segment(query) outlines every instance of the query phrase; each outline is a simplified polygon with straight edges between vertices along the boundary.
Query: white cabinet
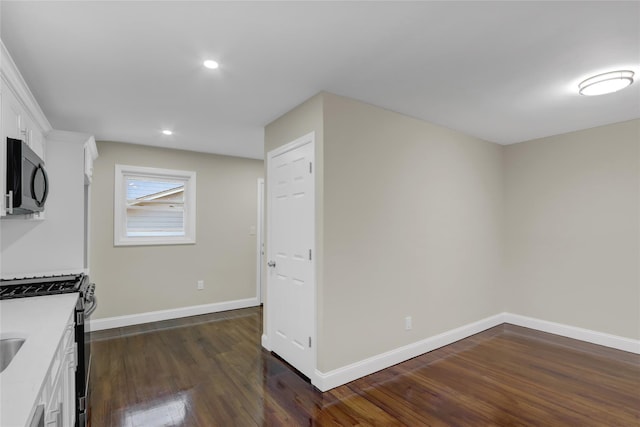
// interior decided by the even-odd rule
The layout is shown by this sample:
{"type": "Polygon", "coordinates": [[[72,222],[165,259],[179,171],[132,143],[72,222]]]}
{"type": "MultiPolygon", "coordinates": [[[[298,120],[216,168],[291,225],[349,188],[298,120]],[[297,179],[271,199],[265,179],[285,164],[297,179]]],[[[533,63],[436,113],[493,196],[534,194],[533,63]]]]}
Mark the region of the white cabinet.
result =
{"type": "Polygon", "coordinates": [[[75,421],[75,384],[76,352],[74,340],[74,323],[72,317],[67,325],[63,339],[62,339],[51,367],[51,371],[49,376],[52,386],[45,408],[45,425],[52,427],[70,427],[74,425],[75,421]]]}
{"type": "Polygon", "coordinates": [[[6,142],[6,137],[21,139],[22,119],[22,110],[16,97],[11,90],[3,84],[2,91],[2,128],[3,136],[2,140],[6,142]]]}
{"type": "Polygon", "coordinates": [[[29,147],[42,159],[45,160],[44,140],[42,132],[38,129],[33,120],[25,113],[21,116],[21,125],[22,127],[20,131],[22,136],[23,137],[19,138],[26,142],[29,147]]]}
{"type": "Polygon", "coordinates": [[[40,157],[44,159],[44,141],[43,134],[34,121],[22,106],[15,94],[11,91],[7,85],[3,85],[2,92],[2,141],[5,142],[7,137],[23,140],[40,157]]]}
{"type": "Polygon", "coordinates": [[[76,358],[76,345],[74,339],[74,313],[73,310],[67,323],[63,337],[59,344],[42,388],[41,394],[36,407],[44,403],[44,425],[48,427],[72,427],[75,423],[75,382],[76,358]]]}
{"type": "Polygon", "coordinates": [[[45,426],[50,427],[64,427],[63,421],[64,413],[64,379],[59,374],[55,379],[53,386],[45,406],[45,426]]]}

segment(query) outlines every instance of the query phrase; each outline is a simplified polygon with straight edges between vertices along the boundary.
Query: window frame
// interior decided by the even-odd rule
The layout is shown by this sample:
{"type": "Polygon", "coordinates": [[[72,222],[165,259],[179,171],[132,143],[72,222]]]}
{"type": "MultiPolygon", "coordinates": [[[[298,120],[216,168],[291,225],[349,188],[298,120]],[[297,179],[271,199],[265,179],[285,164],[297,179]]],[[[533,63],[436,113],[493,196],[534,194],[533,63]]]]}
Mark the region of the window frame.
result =
{"type": "Polygon", "coordinates": [[[114,193],[114,246],[168,245],[196,244],[196,172],[171,169],[115,164],[114,193]],[[127,197],[126,180],[131,176],[184,181],[184,206],[183,211],[185,236],[127,236],[127,197]]]}

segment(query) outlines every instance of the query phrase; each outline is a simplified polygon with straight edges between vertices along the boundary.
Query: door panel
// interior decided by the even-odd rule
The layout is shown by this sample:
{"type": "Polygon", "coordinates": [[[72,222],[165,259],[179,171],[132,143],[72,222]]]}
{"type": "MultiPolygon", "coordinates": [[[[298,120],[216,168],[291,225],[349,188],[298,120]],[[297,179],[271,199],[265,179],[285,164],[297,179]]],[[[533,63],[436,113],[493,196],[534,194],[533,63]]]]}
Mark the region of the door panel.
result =
{"type": "Polygon", "coordinates": [[[267,301],[270,324],[269,338],[272,350],[310,378],[315,368],[315,352],[310,345],[315,333],[315,287],[314,278],[315,270],[312,254],[314,246],[314,191],[315,187],[312,173],[309,165],[313,162],[313,140],[309,139],[307,143],[269,157],[268,173],[269,221],[268,260],[275,262],[275,267],[269,267],[268,276],[268,296],[267,301]]]}

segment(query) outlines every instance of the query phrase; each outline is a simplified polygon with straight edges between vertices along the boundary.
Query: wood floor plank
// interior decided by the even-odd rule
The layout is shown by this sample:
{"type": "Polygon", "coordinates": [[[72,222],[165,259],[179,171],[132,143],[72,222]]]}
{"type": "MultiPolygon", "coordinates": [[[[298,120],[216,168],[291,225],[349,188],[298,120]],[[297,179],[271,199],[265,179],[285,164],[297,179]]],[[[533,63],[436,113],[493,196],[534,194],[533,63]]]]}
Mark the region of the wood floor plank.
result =
{"type": "Polygon", "coordinates": [[[281,360],[261,348],[262,312],[260,308],[251,308],[93,333],[92,345],[91,400],[91,427],[222,426],[560,426],[640,426],[640,356],[506,324],[491,329],[324,393],[318,391],[281,360]]]}

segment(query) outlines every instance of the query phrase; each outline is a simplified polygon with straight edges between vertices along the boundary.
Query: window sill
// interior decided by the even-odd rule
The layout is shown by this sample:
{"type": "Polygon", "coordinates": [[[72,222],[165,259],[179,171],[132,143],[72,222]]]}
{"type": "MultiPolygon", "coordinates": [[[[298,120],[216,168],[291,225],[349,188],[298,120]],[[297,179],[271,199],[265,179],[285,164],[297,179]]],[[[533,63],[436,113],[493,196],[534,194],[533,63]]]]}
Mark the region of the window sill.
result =
{"type": "Polygon", "coordinates": [[[131,238],[119,239],[113,242],[115,247],[124,246],[159,246],[182,245],[188,245],[197,243],[195,239],[185,238],[184,237],[178,238],[157,237],[151,238],[147,237],[143,237],[137,238],[131,238]]]}

